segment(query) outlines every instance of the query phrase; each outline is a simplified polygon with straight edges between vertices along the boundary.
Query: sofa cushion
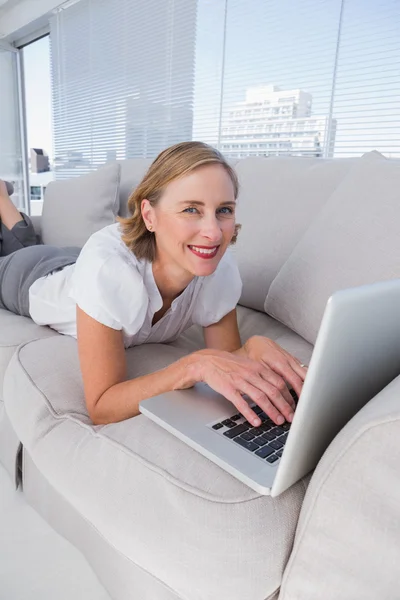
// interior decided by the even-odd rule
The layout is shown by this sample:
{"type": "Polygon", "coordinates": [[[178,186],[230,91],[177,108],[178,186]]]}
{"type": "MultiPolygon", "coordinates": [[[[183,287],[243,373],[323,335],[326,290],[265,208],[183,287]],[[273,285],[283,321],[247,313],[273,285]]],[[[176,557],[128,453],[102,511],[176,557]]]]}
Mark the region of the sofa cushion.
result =
{"type": "Polygon", "coordinates": [[[28,317],[20,316],[6,310],[0,308],[0,401],[3,401],[2,390],[2,386],[5,373],[10,360],[17,347],[21,344],[31,340],[59,336],[60,334],[48,327],[40,326],[35,323],[28,317]]]}
{"type": "Polygon", "coordinates": [[[18,439],[10,423],[4,408],[3,397],[3,382],[6,370],[13,355],[16,349],[20,344],[31,340],[59,336],[59,334],[48,327],[43,327],[36,324],[29,318],[17,315],[6,310],[0,309],[0,462],[5,468],[9,474],[15,487],[18,485],[17,460],[20,444],[18,439]]]}
{"type": "Polygon", "coordinates": [[[297,332],[311,343],[315,342],[327,300],[334,291],[365,284],[400,277],[400,247],[398,239],[398,224],[400,220],[399,190],[400,186],[400,161],[388,160],[376,153],[368,153],[357,163],[314,220],[271,285],[265,305],[266,312],[297,332]]]}
{"type": "Polygon", "coordinates": [[[299,599],[316,600],[355,600],[397,599],[399,595],[400,533],[399,507],[400,503],[400,479],[398,474],[400,459],[400,377],[397,377],[368,403],[342,430],[332,442],[316,468],[302,507],[293,550],[285,574],[279,600],[295,600],[299,599]]]}
{"type": "MultiPolygon", "coordinates": [[[[119,553],[173,589],[179,597],[195,600],[217,597],[222,600],[249,600],[269,598],[279,587],[282,573],[290,553],[295,528],[306,485],[303,479],[278,498],[261,496],[143,415],[114,424],[93,426],[86,411],[76,341],[66,335],[51,339],[40,340],[20,346],[11,361],[4,382],[5,405],[15,431],[37,467],[54,487],[109,543],[119,553]]],[[[183,355],[185,351],[168,346],[149,344],[126,351],[129,378],[161,368],[183,355]]]]}
{"type": "Polygon", "coordinates": [[[116,162],[111,162],[95,171],[82,176],[65,180],[56,180],[49,183],[46,189],[41,222],[41,236],[43,243],[56,246],[75,246],[82,247],[93,233],[114,222],[119,208],[119,193],[120,165],[116,162]]]}
{"type": "Polygon", "coordinates": [[[129,216],[129,213],[127,209],[127,202],[129,197],[132,192],[139,184],[153,161],[153,159],[143,158],[136,158],[132,159],[127,159],[119,162],[121,167],[120,184],[119,203],[118,214],[123,217],[129,216]]]}
{"type": "Polygon", "coordinates": [[[240,190],[237,209],[237,221],[243,225],[234,248],[243,282],[243,289],[240,304],[263,312],[268,290],[274,278],[311,222],[322,208],[329,197],[358,159],[349,158],[332,160],[328,159],[297,157],[271,157],[267,158],[263,157],[254,157],[240,160],[235,167],[240,183],[240,190]]]}

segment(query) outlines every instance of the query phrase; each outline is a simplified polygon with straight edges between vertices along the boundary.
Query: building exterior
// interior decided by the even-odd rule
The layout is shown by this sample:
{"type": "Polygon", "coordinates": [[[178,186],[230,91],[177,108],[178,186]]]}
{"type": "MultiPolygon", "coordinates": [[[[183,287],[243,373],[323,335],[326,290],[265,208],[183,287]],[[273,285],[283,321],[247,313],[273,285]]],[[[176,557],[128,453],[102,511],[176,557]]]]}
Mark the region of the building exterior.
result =
{"type": "Polygon", "coordinates": [[[31,172],[36,173],[40,173],[45,172],[50,170],[49,158],[47,153],[41,148],[30,148],[30,168],[31,172]]]}
{"type": "Polygon", "coordinates": [[[311,115],[312,98],[310,94],[298,89],[292,90],[282,90],[276,85],[249,88],[246,92],[246,100],[237,103],[232,109],[228,111],[222,122],[222,128],[219,148],[223,154],[229,158],[240,158],[248,156],[282,155],[323,157],[329,158],[333,157],[337,125],[336,120],[332,118],[329,136],[329,117],[325,115],[311,115]]]}

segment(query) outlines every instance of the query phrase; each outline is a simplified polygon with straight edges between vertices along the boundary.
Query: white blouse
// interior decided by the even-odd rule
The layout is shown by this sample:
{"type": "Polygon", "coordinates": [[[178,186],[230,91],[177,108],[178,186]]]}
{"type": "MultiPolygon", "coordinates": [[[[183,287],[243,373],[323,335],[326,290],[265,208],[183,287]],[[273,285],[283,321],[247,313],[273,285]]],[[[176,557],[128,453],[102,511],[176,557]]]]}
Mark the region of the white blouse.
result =
{"type": "Polygon", "coordinates": [[[242,292],[242,284],[238,268],[231,250],[227,250],[214,273],[208,276],[195,277],[180,295],[172,303],[171,307],[157,323],[152,326],[154,314],[162,308],[163,301],[153,276],[152,264],[146,260],[138,260],[121,239],[120,224],[117,222],[93,233],[82,249],[76,262],[35,281],[29,289],[29,310],[32,319],[39,325],[47,325],[62,334],[77,337],[76,318],[76,304],[91,317],[110,328],[122,330],[125,348],[146,343],[157,343],[173,341],[194,323],[206,327],[219,321],[236,306],[242,292]]]}

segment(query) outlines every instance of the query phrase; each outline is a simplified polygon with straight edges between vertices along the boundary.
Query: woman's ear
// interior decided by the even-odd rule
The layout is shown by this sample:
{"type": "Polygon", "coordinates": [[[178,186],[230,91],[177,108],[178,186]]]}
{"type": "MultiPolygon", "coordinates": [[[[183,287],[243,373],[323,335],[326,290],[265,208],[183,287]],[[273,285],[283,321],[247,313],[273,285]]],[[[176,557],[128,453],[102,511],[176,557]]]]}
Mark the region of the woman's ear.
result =
{"type": "Polygon", "coordinates": [[[241,224],[236,224],[234,234],[231,240],[230,245],[234,245],[237,241],[238,234],[242,226],[241,224]]]}
{"type": "Polygon", "coordinates": [[[143,220],[147,228],[149,228],[153,226],[153,208],[150,203],[148,199],[143,199],[141,203],[141,212],[143,220]]]}

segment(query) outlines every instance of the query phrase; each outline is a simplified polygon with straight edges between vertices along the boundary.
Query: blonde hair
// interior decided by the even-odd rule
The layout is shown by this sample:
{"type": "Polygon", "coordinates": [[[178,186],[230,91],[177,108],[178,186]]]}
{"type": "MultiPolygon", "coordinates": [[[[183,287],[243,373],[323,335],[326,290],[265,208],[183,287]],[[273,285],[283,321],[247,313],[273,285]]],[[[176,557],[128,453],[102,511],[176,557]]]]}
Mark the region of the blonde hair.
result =
{"type": "MultiPolygon", "coordinates": [[[[170,182],[187,174],[200,166],[208,164],[220,164],[226,171],[230,177],[233,184],[235,200],[238,196],[239,186],[238,179],[234,170],[218,150],[202,142],[190,141],[176,144],[162,151],[153,162],[139,185],[133,191],[128,200],[128,210],[131,216],[125,218],[117,216],[116,220],[121,224],[122,240],[138,259],[146,259],[151,262],[155,260],[156,248],[155,235],[148,230],[143,219],[141,211],[141,204],[143,199],[148,199],[152,207],[157,205],[165,188],[170,182]]],[[[238,233],[241,226],[236,224],[234,234],[230,243],[235,245],[238,233]]]]}

